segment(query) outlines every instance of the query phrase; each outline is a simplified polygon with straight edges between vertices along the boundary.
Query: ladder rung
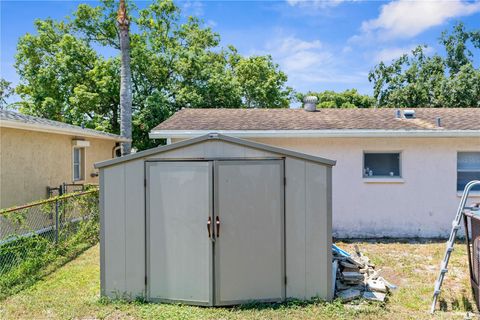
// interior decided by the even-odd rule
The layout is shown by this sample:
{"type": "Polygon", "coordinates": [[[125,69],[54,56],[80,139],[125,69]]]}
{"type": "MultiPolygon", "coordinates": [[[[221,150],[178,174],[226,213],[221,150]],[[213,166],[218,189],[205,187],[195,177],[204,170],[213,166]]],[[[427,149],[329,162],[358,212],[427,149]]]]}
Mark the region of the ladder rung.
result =
{"type": "Polygon", "coordinates": [[[465,187],[455,218],[452,222],[452,227],[448,241],[446,243],[446,249],[445,253],[444,258],[440,266],[440,271],[437,279],[434,286],[434,292],[432,304],[431,309],[431,313],[435,312],[435,307],[437,300],[437,298],[441,291],[441,287],[446,273],[448,272],[448,268],[447,268],[451,254],[454,249],[453,247],[458,231],[461,227],[461,223],[462,217],[470,216],[470,211],[475,210],[480,210],[480,208],[476,208],[467,206],[466,203],[470,190],[476,185],[480,185],[480,181],[470,181],[465,187]]]}

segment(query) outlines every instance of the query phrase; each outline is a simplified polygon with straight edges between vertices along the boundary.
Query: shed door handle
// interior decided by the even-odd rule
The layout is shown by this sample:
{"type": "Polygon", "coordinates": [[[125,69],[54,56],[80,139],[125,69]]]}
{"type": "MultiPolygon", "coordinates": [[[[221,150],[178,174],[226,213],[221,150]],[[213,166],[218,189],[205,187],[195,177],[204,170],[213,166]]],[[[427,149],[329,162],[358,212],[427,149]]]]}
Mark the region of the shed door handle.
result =
{"type": "Polygon", "coordinates": [[[218,216],[216,218],[216,235],[217,239],[219,237],[220,227],[220,220],[218,216]]]}
{"type": "Polygon", "coordinates": [[[211,217],[208,217],[207,226],[208,233],[208,237],[211,238],[211,217]]]}

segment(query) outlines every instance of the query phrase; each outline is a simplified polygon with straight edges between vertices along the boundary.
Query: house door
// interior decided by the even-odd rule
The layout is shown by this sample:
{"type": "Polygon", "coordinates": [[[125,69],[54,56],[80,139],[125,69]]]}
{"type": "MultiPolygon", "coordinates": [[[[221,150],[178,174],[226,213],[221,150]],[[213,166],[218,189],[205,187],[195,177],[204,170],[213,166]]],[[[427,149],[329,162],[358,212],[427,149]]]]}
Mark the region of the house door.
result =
{"type": "Polygon", "coordinates": [[[215,222],[219,222],[219,234],[216,233],[215,250],[215,305],[221,305],[236,304],[252,300],[269,301],[282,301],[285,295],[284,250],[284,185],[283,160],[251,160],[249,161],[216,161],[214,170],[215,222]]]}
{"type": "Polygon", "coordinates": [[[147,186],[147,296],[149,300],[180,302],[203,305],[223,305],[243,303],[252,300],[279,301],[285,298],[284,243],[284,206],[283,160],[216,161],[170,161],[148,162],[146,168],[147,186]]]}
{"type": "Polygon", "coordinates": [[[147,162],[146,175],[148,177],[147,202],[147,299],[155,301],[186,302],[191,304],[206,305],[212,305],[213,301],[212,263],[212,242],[208,236],[207,228],[207,222],[212,220],[212,162],[205,161],[175,162],[147,162]]]}

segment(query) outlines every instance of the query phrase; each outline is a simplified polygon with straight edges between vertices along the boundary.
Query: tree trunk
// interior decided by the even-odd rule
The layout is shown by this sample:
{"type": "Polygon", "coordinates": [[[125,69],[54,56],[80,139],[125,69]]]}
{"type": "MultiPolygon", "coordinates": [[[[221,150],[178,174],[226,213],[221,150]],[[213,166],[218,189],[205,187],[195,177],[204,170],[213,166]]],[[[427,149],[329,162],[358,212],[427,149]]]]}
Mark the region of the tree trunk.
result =
{"type": "MultiPolygon", "coordinates": [[[[120,85],[120,132],[121,136],[132,140],[132,90],[130,60],[130,50],[129,27],[129,23],[126,12],[126,8],[124,0],[120,0],[120,5],[117,19],[119,27],[121,58],[121,69],[120,73],[121,78],[120,85]]],[[[130,154],[131,150],[131,142],[123,142],[121,145],[122,156],[130,154]]]]}

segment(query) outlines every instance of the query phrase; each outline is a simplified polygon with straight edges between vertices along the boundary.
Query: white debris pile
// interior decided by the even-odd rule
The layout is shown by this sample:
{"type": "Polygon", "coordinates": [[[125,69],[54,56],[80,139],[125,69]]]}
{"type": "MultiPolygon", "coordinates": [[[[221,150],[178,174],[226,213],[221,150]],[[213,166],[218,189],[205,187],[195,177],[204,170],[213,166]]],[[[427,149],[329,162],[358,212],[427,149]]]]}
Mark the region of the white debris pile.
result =
{"type": "Polygon", "coordinates": [[[355,254],[351,254],[341,249],[335,245],[332,246],[333,256],[333,271],[335,275],[334,289],[336,297],[340,298],[345,301],[351,301],[362,297],[367,300],[384,301],[386,296],[390,290],[396,289],[396,286],[390,283],[380,276],[381,269],[376,270],[375,265],[371,263],[370,259],[362,254],[357,246],[355,246],[355,254]]]}

